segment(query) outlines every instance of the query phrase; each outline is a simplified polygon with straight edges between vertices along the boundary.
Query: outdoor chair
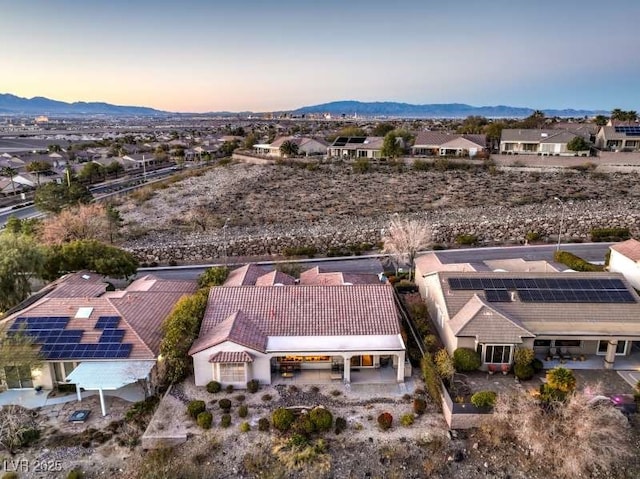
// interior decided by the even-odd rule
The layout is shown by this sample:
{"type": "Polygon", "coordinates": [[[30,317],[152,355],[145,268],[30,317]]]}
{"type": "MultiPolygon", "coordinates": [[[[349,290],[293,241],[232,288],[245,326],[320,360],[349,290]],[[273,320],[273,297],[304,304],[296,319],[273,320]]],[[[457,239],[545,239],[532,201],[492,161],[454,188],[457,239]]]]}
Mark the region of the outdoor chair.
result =
{"type": "Polygon", "coordinates": [[[553,347],[552,346],[549,350],[549,356],[553,359],[561,359],[561,357],[559,353],[558,352],[557,348],[553,347]]]}
{"type": "Polygon", "coordinates": [[[560,358],[564,360],[572,358],[571,357],[571,355],[566,347],[561,347],[560,350],[560,358]]]}

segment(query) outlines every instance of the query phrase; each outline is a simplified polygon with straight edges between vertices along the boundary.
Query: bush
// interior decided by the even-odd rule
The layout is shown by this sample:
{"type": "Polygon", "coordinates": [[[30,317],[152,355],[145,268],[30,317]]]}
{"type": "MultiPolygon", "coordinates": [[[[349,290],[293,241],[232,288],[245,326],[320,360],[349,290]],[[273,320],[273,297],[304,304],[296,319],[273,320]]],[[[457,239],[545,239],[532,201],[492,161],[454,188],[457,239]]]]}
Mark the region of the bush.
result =
{"type": "Polygon", "coordinates": [[[241,432],[245,433],[250,431],[251,429],[251,428],[249,423],[245,421],[246,422],[241,423],[240,428],[240,432],[241,432]]]}
{"type": "Polygon", "coordinates": [[[240,405],[238,409],[238,415],[240,418],[244,418],[247,417],[248,413],[248,408],[247,406],[243,404],[244,405],[240,405]]]}
{"type": "Polygon", "coordinates": [[[221,416],[221,421],[220,423],[221,427],[226,428],[228,428],[231,424],[231,415],[226,413],[221,416]]]}
{"type": "Polygon", "coordinates": [[[594,272],[603,270],[603,266],[599,265],[595,265],[590,263],[583,259],[567,251],[556,251],[554,254],[554,261],[561,263],[567,266],[571,269],[577,271],[594,272]]]}
{"type": "Polygon", "coordinates": [[[539,241],[542,237],[540,233],[536,231],[530,231],[526,233],[525,238],[528,242],[532,242],[539,241]]]}
{"type": "Polygon", "coordinates": [[[478,369],[481,365],[481,359],[480,354],[472,349],[468,348],[459,348],[454,351],[453,358],[454,364],[456,371],[461,372],[465,372],[474,371],[478,369]]]}
{"type": "Polygon", "coordinates": [[[494,407],[497,398],[497,394],[493,391],[480,391],[473,394],[471,398],[471,402],[475,407],[480,408],[494,407]]]}
{"type": "Polygon", "coordinates": [[[268,419],[266,418],[260,418],[258,422],[258,430],[264,432],[269,431],[270,427],[270,423],[268,419]]]}
{"type": "Polygon", "coordinates": [[[315,424],[309,416],[309,414],[301,414],[296,420],[293,425],[293,429],[294,433],[301,435],[308,436],[315,432],[316,430],[315,424]]]}
{"type": "Polygon", "coordinates": [[[271,401],[273,398],[270,394],[266,393],[261,396],[261,400],[265,402],[271,401]]]}
{"type": "Polygon", "coordinates": [[[393,420],[393,416],[389,413],[385,412],[379,415],[377,420],[379,425],[381,429],[386,431],[392,427],[393,420]]]}
{"type": "Polygon", "coordinates": [[[353,171],[357,173],[365,173],[369,171],[371,166],[370,167],[370,162],[368,158],[359,158],[354,162],[353,167],[353,171]]]}
{"type": "Polygon", "coordinates": [[[425,354],[421,360],[421,369],[426,389],[433,402],[437,405],[438,409],[440,410],[442,405],[441,392],[441,381],[430,354],[425,354]]]}
{"type": "Polygon", "coordinates": [[[437,336],[433,334],[429,334],[424,337],[424,338],[423,342],[424,346],[429,353],[434,353],[438,347],[438,343],[439,341],[437,336]]]}
{"type": "Polygon", "coordinates": [[[630,238],[629,228],[621,227],[616,227],[612,228],[595,228],[591,230],[591,240],[594,242],[612,242],[626,240],[630,238]]]}
{"type": "Polygon", "coordinates": [[[232,404],[230,400],[226,398],[225,398],[218,400],[218,404],[221,409],[226,412],[229,412],[230,409],[232,404]]]}
{"type": "Polygon", "coordinates": [[[272,415],[272,421],[274,428],[282,432],[285,432],[289,430],[295,419],[293,412],[288,409],[284,408],[279,408],[274,411],[272,415]]]}
{"type": "Polygon", "coordinates": [[[533,349],[529,348],[521,348],[519,347],[515,349],[514,356],[514,361],[515,365],[530,365],[535,358],[535,353],[533,349]]]}
{"type": "MultiPolygon", "coordinates": [[[[68,478],[66,479],[82,479],[84,476],[81,470],[79,469],[74,469],[70,471],[66,477],[68,478]]],[[[3,478],[4,479],[4,475],[3,478]]]]}
{"type": "Polygon", "coordinates": [[[335,423],[335,431],[334,429],[335,434],[339,434],[344,431],[347,427],[347,420],[341,417],[337,417],[335,423]]]}
{"type": "Polygon", "coordinates": [[[206,412],[201,412],[197,417],[197,424],[203,429],[210,429],[212,424],[213,418],[213,417],[211,413],[204,411],[206,412]]]}
{"type": "Polygon", "coordinates": [[[330,411],[323,407],[317,407],[310,411],[309,416],[315,427],[319,431],[327,431],[331,429],[333,425],[333,417],[330,411]]]}
{"type": "Polygon", "coordinates": [[[402,425],[406,427],[410,426],[414,423],[415,419],[415,417],[413,413],[407,413],[402,415],[400,421],[402,425]]]}
{"type": "Polygon", "coordinates": [[[560,367],[556,367],[546,373],[547,385],[551,388],[566,394],[573,392],[576,387],[576,379],[571,369],[560,367]]]}
{"type": "Polygon", "coordinates": [[[230,384],[225,387],[225,389],[226,393],[230,394],[233,393],[234,389],[234,386],[230,384]]]}
{"type": "Polygon", "coordinates": [[[252,394],[254,394],[258,392],[260,385],[259,381],[255,379],[253,379],[247,382],[247,391],[252,394]]]}
{"type": "Polygon", "coordinates": [[[542,361],[540,359],[536,358],[535,357],[531,364],[534,370],[534,373],[537,373],[543,370],[544,369],[544,365],[542,361]]]}
{"type": "Polygon", "coordinates": [[[197,419],[198,415],[206,410],[206,406],[204,401],[199,400],[195,400],[188,403],[187,409],[189,416],[193,418],[193,419],[197,419]]]}
{"type": "Polygon", "coordinates": [[[417,415],[421,415],[425,413],[426,409],[426,402],[424,399],[418,398],[414,398],[413,403],[413,412],[417,415]]]}
{"type": "Polygon", "coordinates": [[[452,379],[456,371],[453,359],[449,354],[447,350],[443,348],[437,351],[435,355],[435,364],[436,370],[440,378],[449,381],[452,379]]]}
{"type": "Polygon", "coordinates": [[[198,281],[198,286],[202,288],[214,286],[219,286],[223,284],[227,278],[229,273],[229,268],[222,266],[216,266],[208,269],[199,276],[198,281]]]}
{"type": "Polygon", "coordinates": [[[535,373],[534,367],[530,364],[520,364],[516,363],[514,367],[514,373],[516,377],[520,380],[531,380],[535,373]]]}
{"type": "Polygon", "coordinates": [[[417,159],[413,162],[412,168],[416,171],[429,171],[432,167],[432,165],[428,162],[423,160],[417,159]]]}
{"type": "Polygon", "coordinates": [[[209,393],[213,394],[217,393],[221,391],[222,387],[220,383],[216,381],[211,381],[206,385],[206,389],[209,393]]]}
{"type": "Polygon", "coordinates": [[[242,403],[246,399],[245,395],[239,394],[240,395],[236,395],[234,398],[237,402],[242,403]]]}
{"type": "Polygon", "coordinates": [[[455,237],[455,243],[459,245],[464,245],[471,246],[477,244],[478,240],[477,236],[472,234],[461,234],[455,237]]]}
{"type": "Polygon", "coordinates": [[[401,280],[397,282],[396,282],[394,286],[396,290],[397,291],[401,293],[408,293],[417,292],[418,288],[414,282],[404,279],[401,280]]]}

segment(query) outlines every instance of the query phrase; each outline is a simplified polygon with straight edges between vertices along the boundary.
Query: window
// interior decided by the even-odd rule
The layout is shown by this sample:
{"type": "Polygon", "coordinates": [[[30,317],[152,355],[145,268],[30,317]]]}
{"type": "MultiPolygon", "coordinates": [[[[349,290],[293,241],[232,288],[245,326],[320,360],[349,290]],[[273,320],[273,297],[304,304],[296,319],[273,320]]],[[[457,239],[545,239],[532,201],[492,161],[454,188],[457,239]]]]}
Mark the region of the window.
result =
{"type": "Polygon", "coordinates": [[[581,347],[581,341],[579,340],[555,340],[555,346],[558,347],[577,347],[577,348],[581,347]]]}
{"type": "MultiPolygon", "coordinates": [[[[618,341],[616,349],[615,355],[619,356],[621,355],[625,355],[627,348],[627,341],[618,341]]],[[[607,350],[608,346],[608,341],[604,340],[598,341],[598,349],[597,351],[598,355],[606,355],[607,350]]]]}
{"type": "Polygon", "coordinates": [[[545,339],[537,339],[535,340],[534,341],[534,347],[550,347],[551,345],[551,340],[545,339]]]}
{"type": "Polygon", "coordinates": [[[230,383],[231,382],[245,382],[245,367],[244,363],[220,363],[220,382],[230,383]]]}
{"type": "Polygon", "coordinates": [[[512,345],[485,345],[484,348],[485,353],[484,358],[484,363],[510,363],[511,359],[511,355],[512,345]]]}
{"type": "Polygon", "coordinates": [[[355,356],[351,357],[350,365],[353,367],[369,367],[373,366],[373,356],[371,355],[363,355],[361,356],[355,356]]]}

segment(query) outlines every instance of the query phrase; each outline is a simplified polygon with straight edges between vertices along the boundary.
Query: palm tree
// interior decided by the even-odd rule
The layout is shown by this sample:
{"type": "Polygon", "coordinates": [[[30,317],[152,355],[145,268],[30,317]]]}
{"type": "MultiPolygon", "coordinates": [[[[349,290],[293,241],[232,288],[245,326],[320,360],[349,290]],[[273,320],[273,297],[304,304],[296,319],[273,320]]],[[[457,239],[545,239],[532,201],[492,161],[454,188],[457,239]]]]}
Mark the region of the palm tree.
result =
{"type": "Polygon", "coordinates": [[[546,373],[547,385],[550,387],[565,394],[573,392],[576,386],[576,379],[571,369],[560,367],[556,367],[546,373]]]}
{"type": "Polygon", "coordinates": [[[0,176],[2,176],[6,177],[10,179],[13,193],[14,197],[16,195],[15,184],[13,178],[14,177],[18,174],[17,170],[11,167],[7,166],[8,167],[3,167],[0,171],[0,176]]]}
{"type": "Polygon", "coordinates": [[[286,141],[281,144],[280,149],[280,153],[284,156],[286,157],[293,156],[297,155],[299,149],[298,144],[293,141],[289,140],[286,141]]]}

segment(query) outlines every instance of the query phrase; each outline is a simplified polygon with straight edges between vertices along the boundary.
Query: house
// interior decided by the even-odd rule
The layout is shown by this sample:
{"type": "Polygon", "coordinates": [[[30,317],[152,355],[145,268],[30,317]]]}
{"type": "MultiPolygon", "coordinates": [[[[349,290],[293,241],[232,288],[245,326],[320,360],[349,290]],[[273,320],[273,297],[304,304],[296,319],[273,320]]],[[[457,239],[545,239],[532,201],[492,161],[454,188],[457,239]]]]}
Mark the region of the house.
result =
{"type": "Polygon", "coordinates": [[[155,166],[160,163],[154,156],[153,154],[148,153],[144,154],[131,154],[122,156],[122,160],[121,163],[123,164],[125,171],[135,170],[137,169],[142,170],[146,172],[146,170],[155,166]]]}
{"type": "Polygon", "coordinates": [[[635,152],[640,151],[640,124],[629,124],[622,124],[602,126],[596,136],[596,146],[601,150],[625,152],[635,152]]]}
{"type": "Polygon", "coordinates": [[[594,356],[604,358],[599,367],[614,368],[616,357],[630,355],[633,343],[640,340],[640,298],[620,273],[592,273],[560,272],[551,264],[544,266],[538,261],[530,269],[527,261],[502,261],[495,270],[485,263],[448,264],[436,253],[420,256],[416,261],[416,276],[419,289],[444,345],[450,353],[461,347],[474,349],[481,354],[483,367],[494,364],[511,364],[516,347],[532,347],[542,357],[594,356]]]}
{"type": "MultiPolygon", "coordinates": [[[[549,156],[589,156],[588,150],[578,152],[569,150],[567,146],[570,141],[579,136],[585,137],[569,131],[554,129],[504,129],[501,134],[500,149],[500,154],[512,154],[514,155],[523,154],[549,156]]],[[[584,139],[588,141],[588,136],[584,139]]]]}
{"type": "Polygon", "coordinates": [[[636,290],[640,290],[640,241],[633,239],[611,245],[610,248],[610,254],[608,270],[612,272],[622,273],[626,279],[636,290]]]}
{"type": "Polygon", "coordinates": [[[327,149],[327,155],[330,157],[367,158],[380,158],[384,140],[384,137],[337,137],[334,141],[327,149]]]}
{"type": "Polygon", "coordinates": [[[42,366],[36,369],[25,367],[5,366],[1,372],[5,388],[18,389],[39,387],[50,389],[59,384],[75,384],[80,398],[79,389],[100,391],[103,414],[105,414],[103,391],[117,389],[140,380],[153,380],[162,337],[161,325],[181,296],[197,291],[196,281],[168,281],[149,275],[136,280],[123,290],[107,291],[107,284],[100,275],[80,271],[63,277],[29,299],[23,307],[2,321],[10,335],[20,331],[33,337],[43,361],[42,366]]]}
{"type": "MultiPolygon", "coordinates": [[[[392,382],[403,382],[408,367],[405,362],[405,348],[391,284],[378,283],[325,282],[312,280],[322,274],[319,270],[303,273],[299,285],[292,277],[280,272],[269,272],[255,265],[247,265],[232,272],[223,286],[211,288],[207,306],[199,337],[188,352],[193,358],[196,385],[203,386],[214,380],[226,385],[244,388],[250,379],[266,384],[297,374],[313,373],[312,382],[317,380],[317,375],[346,382],[366,381],[366,373],[377,370],[389,372],[392,382]]],[[[353,281],[358,278],[346,276],[353,281]]]]}
{"type": "Polygon", "coordinates": [[[283,136],[275,139],[271,144],[257,144],[253,146],[254,150],[257,154],[275,157],[284,157],[280,150],[281,146],[286,142],[291,142],[297,145],[298,149],[298,155],[304,156],[323,155],[327,153],[327,144],[324,140],[308,137],[283,136]]]}
{"type": "Polygon", "coordinates": [[[452,134],[444,132],[432,131],[423,131],[418,134],[411,149],[413,155],[442,156],[456,156],[473,157],[487,150],[487,142],[486,135],[458,134],[452,134]]]}

